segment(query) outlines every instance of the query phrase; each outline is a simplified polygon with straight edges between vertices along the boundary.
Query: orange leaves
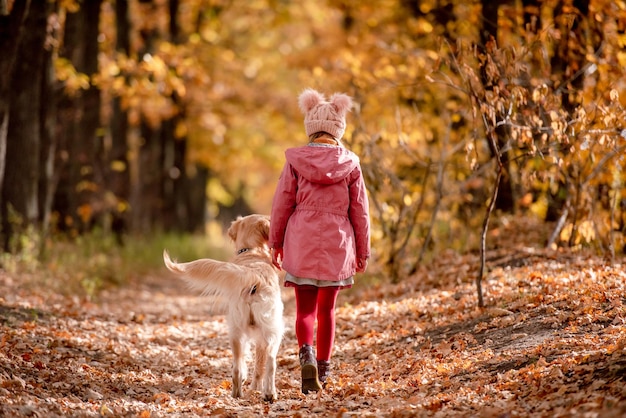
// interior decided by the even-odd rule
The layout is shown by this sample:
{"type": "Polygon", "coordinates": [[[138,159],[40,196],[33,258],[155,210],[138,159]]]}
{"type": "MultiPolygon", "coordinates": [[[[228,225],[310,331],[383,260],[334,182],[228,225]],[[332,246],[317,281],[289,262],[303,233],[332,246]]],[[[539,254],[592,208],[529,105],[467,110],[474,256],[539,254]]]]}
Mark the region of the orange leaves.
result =
{"type": "MultiPolygon", "coordinates": [[[[68,300],[47,301],[49,294],[40,288],[25,296],[16,287],[20,281],[0,281],[0,290],[5,297],[0,308],[0,413],[8,416],[45,415],[99,412],[101,416],[308,416],[364,415],[381,416],[504,416],[547,416],[610,415],[624,398],[623,372],[626,361],[626,308],[622,305],[626,292],[621,266],[606,266],[603,260],[578,254],[535,253],[528,265],[493,268],[486,281],[499,302],[486,309],[476,309],[469,294],[472,256],[446,255],[399,285],[358,286],[340,295],[341,307],[337,309],[337,335],[328,387],[317,395],[303,396],[299,390],[299,368],[293,323],[293,300],[286,296],[287,330],[278,358],[277,384],[280,398],[272,404],[264,403],[259,393],[246,386],[244,399],[231,399],[230,356],[223,317],[206,311],[206,300],[187,295],[166,278],[148,277],[125,288],[111,289],[95,305],[68,300]],[[50,312],[37,318],[15,307],[21,305],[50,312]],[[430,275],[440,277],[437,287],[430,284],[430,275]]],[[[498,260],[516,260],[517,250],[510,250],[498,260]]]]}
{"type": "Polygon", "coordinates": [[[156,393],[153,397],[153,401],[161,405],[167,405],[171,404],[173,400],[172,399],[171,395],[167,393],[156,393]]]}

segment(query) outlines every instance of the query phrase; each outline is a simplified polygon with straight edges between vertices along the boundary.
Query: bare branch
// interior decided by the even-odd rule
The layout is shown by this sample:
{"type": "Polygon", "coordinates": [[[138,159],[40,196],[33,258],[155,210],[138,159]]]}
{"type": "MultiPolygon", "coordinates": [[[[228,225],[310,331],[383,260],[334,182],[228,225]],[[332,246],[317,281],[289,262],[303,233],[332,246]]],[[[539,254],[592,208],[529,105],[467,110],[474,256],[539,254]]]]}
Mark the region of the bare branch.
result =
{"type": "Polygon", "coordinates": [[[476,279],[476,283],[478,298],[478,306],[482,308],[485,306],[483,297],[482,284],[482,278],[483,280],[486,261],[486,238],[491,214],[492,214],[496,202],[503,171],[503,167],[500,163],[498,166],[497,176],[494,185],[490,202],[485,216],[483,222],[481,237],[480,252],[480,259],[481,259],[479,272],[476,279]]]}

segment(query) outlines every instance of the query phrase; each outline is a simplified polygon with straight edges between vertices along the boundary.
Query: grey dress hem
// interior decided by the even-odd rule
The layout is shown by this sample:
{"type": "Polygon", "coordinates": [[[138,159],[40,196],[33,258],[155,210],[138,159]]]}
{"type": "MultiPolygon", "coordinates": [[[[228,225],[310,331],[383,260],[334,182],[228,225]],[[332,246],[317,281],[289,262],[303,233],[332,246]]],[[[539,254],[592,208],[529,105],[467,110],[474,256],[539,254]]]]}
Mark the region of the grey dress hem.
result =
{"type": "Polygon", "coordinates": [[[285,280],[285,286],[289,286],[289,284],[299,286],[306,285],[318,287],[338,287],[345,288],[350,287],[354,284],[354,280],[353,275],[345,279],[337,281],[323,280],[314,279],[310,278],[303,278],[297,277],[286,271],[285,280]]]}

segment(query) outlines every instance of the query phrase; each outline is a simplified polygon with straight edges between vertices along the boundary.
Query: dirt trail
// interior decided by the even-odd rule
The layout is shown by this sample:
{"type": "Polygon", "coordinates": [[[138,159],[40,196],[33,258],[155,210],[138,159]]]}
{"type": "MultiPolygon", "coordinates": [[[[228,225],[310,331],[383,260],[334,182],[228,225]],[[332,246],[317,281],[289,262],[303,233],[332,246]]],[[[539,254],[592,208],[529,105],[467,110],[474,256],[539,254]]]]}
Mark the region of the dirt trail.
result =
{"type": "Polygon", "coordinates": [[[298,390],[296,353],[293,347],[293,304],[290,292],[285,288],[284,294],[287,330],[278,361],[277,383],[281,400],[271,405],[262,402],[259,394],[248,390],[244,399],[235,400],[230,397],[230,354],[224,317],[207,298],[195,296],[188,291],[182,281],[164,275],[147,277],[123,287],[106,290],[93,302],[44,294],[38,289],[21,290],[15,279],[5,274],[0,275],[0,320],[2,324],[0,344],[0,416],[196,416],[219,415],[256,416],[260,414],[289,415],[289,411],[314,409],[318,399],[304,397],[298,390]]]}
{"type": "Polygon", "coordinates": [[[230,355],[224,318],[206,298],[192,296],[181,282],[164,274],[146,277],[122,287],[107,290],[94,302],[60,296],[1,272],[0,276],[0,416],[146,417],[361,416],[371,417],[450,416],[616,417],[626,415],[626,276],[621,265],[608,265],[601,260],[580,257],[493,268],[486,283],[490,308],[477,310],[471,278],[475,260],[470,256],[444,260],[397,285],[384,284],[359,287],[340,294],[333,376],[324,394],[304,396],[300,393],[293,321],[294,302],[289,288],[284,291],[287,330],[278,359],[277,384],[280,399],[271,404],[263,402],[259,393],[246,389],[244,399],[230,398],[230,355]]]}

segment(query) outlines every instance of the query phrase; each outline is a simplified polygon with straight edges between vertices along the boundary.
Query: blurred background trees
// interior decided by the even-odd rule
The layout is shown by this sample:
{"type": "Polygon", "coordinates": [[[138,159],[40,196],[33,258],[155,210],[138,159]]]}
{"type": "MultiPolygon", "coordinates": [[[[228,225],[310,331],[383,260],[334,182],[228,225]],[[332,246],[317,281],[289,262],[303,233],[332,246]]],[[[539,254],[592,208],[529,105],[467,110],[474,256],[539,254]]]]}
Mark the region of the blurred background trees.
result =
{"type": "Polygon", "coordinates": [[[370,195],[376,263],[394,280],[416,271],[423,262],[442,250],[475,251],[493,188],[499,187],[493,222],[505,223],[531,217],[550,227],[542,246],[587,245],[614,256],[623,253],[626,216],[625,168],[626,128],[626,2],[609,0],[553,0],[463,1],[457,0],[297,1],[265,0],[63,0],[51,1],[0,1],[0,167],[2,235],[4,251],[18,251],[23,234],[46,238],[62,233],[76,238],[95,229],[116,236],[121,244],[125,237],[162,231],[222,233],[218,226],[249,212],[268,213],[285,148],[306,143],[296,97],[309,85],[325,92],[342,91],[354,96],[357,105],[349,117],[345,143],[361,157],[370,195]]]}

